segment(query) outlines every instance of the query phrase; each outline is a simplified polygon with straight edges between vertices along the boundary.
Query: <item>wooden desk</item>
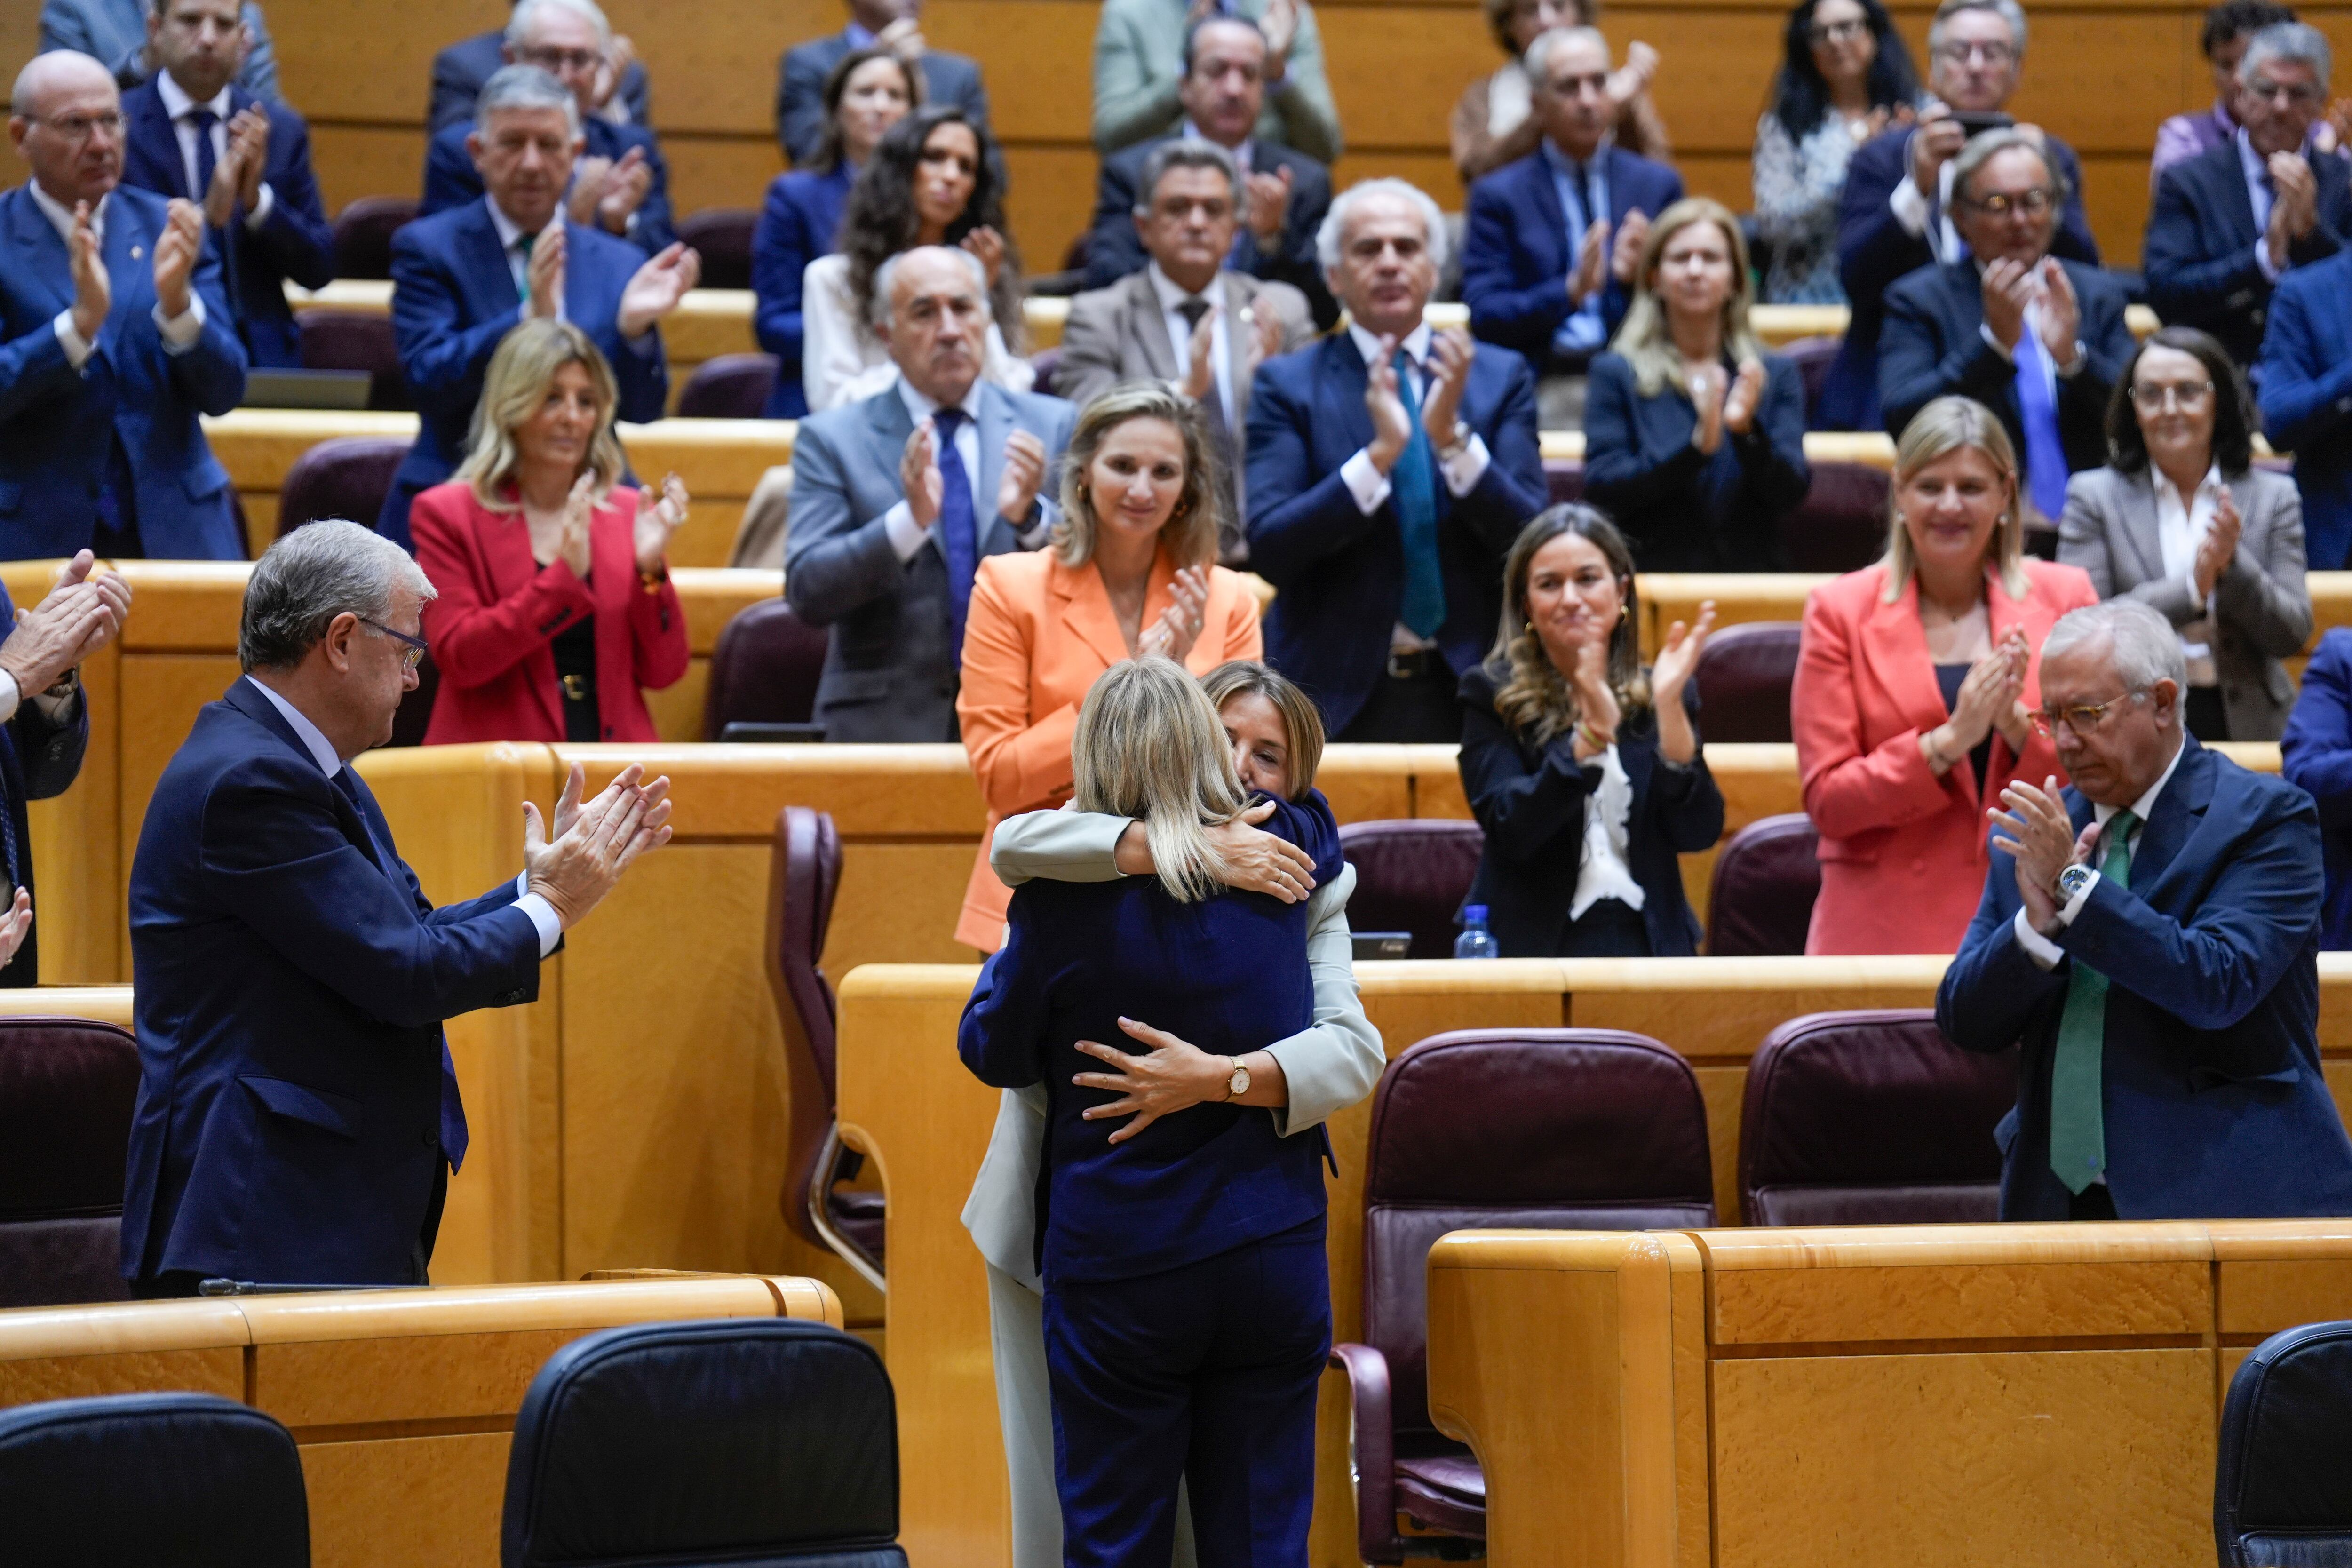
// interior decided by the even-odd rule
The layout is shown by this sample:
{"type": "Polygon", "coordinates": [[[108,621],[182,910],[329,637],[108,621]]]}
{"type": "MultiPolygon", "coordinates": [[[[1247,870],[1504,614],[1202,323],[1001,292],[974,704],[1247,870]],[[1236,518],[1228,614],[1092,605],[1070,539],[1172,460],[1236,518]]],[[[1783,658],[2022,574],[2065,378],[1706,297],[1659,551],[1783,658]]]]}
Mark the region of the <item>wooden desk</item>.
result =
{"type": "Polygon", "coordinates": [[[1457,1232],[1437,1243],[1429,1258],[1429,1402],[1438,1426],[1474,1446],[1486,1475],[1489,1560],[1503,1568],[1552,1564],[1780,1568],[1842,1561],[1932,1565],[2033,1562],[2124,1565],[2210,1563],[2213,1553],[2210,1501],[2220,1401],[2238,1360],[2270,1331],[2341,1314],[2352,1284],[2352,1224],[2341,1220],[1636,1233],[1457,1232]]]}

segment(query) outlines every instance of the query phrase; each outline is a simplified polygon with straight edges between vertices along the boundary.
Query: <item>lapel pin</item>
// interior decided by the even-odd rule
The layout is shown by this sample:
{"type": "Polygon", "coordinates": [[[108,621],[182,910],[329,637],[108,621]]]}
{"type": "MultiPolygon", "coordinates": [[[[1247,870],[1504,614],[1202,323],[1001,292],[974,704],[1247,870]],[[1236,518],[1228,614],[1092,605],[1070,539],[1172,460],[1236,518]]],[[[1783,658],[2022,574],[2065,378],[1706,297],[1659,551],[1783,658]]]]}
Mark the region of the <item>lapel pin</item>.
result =
{"type": "Polygon", "coordinates": [[[142,259],[143,256],[143,247],[135,244],[131,249],[131,258],[135,261],[142,259]]]}

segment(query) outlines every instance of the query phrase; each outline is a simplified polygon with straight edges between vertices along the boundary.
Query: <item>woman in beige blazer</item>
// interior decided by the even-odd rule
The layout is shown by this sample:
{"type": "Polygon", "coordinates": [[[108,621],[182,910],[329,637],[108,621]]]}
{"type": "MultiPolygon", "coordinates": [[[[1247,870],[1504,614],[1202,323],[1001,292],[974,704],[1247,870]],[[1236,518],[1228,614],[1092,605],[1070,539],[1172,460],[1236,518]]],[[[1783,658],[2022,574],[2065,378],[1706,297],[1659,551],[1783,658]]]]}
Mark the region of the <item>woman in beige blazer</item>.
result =
{"type": "Polygon", "coordinates": [[[2251,402],[2242,378],[2216,339],[2193,329],[2168,326],[2147,339],[2125,367],[2107,416],[2111,465],[2072,477],[2061,521],[2060,561],[2086,571],[2102,599],[2129,595],[2164,614],[2179,633],[2189,659],[2186,725],[2201,741],[2275,741],[2281,736],[2295,693],[2281,660],[2302,650],[2313,626],[2299,493],[2289,476],[2252,467],[2251,402]]]}

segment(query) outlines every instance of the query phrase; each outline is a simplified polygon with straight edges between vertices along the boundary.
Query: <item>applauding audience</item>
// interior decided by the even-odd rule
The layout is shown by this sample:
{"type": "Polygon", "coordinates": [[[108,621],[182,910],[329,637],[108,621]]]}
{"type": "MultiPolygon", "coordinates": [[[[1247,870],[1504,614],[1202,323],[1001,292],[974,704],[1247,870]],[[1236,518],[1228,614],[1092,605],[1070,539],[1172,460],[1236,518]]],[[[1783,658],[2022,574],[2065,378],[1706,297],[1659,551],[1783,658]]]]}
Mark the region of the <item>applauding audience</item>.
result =
{"type": "Polygon", "coordinates": [[[2202,742],[2277,740],[2294,689],[2280,660],[2303,649],[2314,617],[2305,579],[2300,500],[2287,477],[2252,467],[2251,403],[2242,377],[2218,342],[2195,329],[2167,326],[2140,345],[2127,363],[2108,417],[2112,466],[2073,478],[2062,522],[2059,560],[2086,571],[2102,599],[2126,594],[2162,614],[2180,634],[2187,676],[2181,711],[2189,731],[2202,742]]]}
{"type": "Polygon", "coordinates": [[[2212,108],[2197,113],[2174,115],[2165,120],[2158,129],[2150,170],[2151,188],[2157,186],[2167,170],[2233,139],[2237,129],[2238,68],[2253,35],[2275,24],[2297,20],[2292,8],[2265,0],[2224,0],[2205,12],[2200,36],[2200,49],[2212,73],[2216,97],[2212,108]]]}
{"type": "MultiPolygon", "coordinates": [[[[1451,116],[1449,136],[1454,161],[1465,185],[1535,151],[1543,132],[1532,113],[1533,84],[1521,58],[1538,37],[1555,28],[1598,26],[1599,0],[1482,0],[1488,28],[1507,59],[1493,75],[1475,78],[1466,86],[1451,116]]],[[[1607,90],[1616,108],[1612,132],[1617,146],[1662,162],[1670,156],[1667,132],[1648,93],[1659,62],[1655,49],[1637,41],[1629,47],[1626,65],[1611,76],[1607,90]]]]}
{"type": "Polygon", "coordinates": [[[243,560],[228,475],[209,450],[198,416],[225,414],[243,397],[247,363],[221,282],[220,259],[204,246],[204,213],[193,203],[121,186],[125,129],[117,86],[103,66],[88,56],[60,50],[34,58],[15,80],[9,132],[32,180],[0,195],[0,229],[11,241],[8,265],[0,268],[0,558],[69,557],[86,547],[104,556],[243,560]]]}
{"type": "MultiPolygon", "coordinates": [[[[160,66],[152,46],[158,10],[152,0],[42,0],[39,15],[39,49],[43,52],[68,50],[94,57],[111,72],[119,87],[127,89],[146,80],[160,66]]],[[[236,74],[237,85],[255,97],[281,104],[274,47],[259,5],[248,0],[240,8],[251,44],[236,74]]]]}
{"type": "MultiPolygon", "coordinates": [[[[440,49],[433,61],[427,137],[473,119],[481,88],[508,60],[506,29],[500,26],[440,49]]],[[[588,108],[590,114],[620,124],[650,125],[648,77],[629,37],[614,35],[608,47],[588,108]]]]}
{"type": "Polygon", "coordinates": [[[1649,230],[1637,268],[1638,289],[1612,351],[1594,360],[1586,420],[1585,479],[1587,497],[1611,512],[1626,532],[1639,570],[1675,572],[1770,571],[1783,561],[1777,520],[1804,498],[1811,479],[1803,450],[1803,389],[1794,364],[1763,349],[1748,326],[1750,268],[1738,220],[1718,203],[1697,197],[1670,205],[1649,230]]]}
{"type": "Polygon", "coordinates": [[[564,321],[526,321],[506,336],[486,374],[477,441],[456,478],[418,496],[411,517],[417,559],[440,593],[423,608],[423,629],[441,675],[425,742],[493,741],[651,742],[658,738],[640,689],[671,686],[688,666],[687,629],[664,553],[687,512],[686,487],[671,474],[657,502],[620,482],[623,458],[610,428],[617,394],[611,370],[585,332],[564,321]]]}
{"type": "Polygon", "coordinates": [[[904,62],[922,79],[914,100],[959,107],[976,126],[987,128],[990,110],[978,63],[966,57],[929,48],[919,29],[920,0],[848,0],[851,20],[841,33],[799,44],[786,52],[781,64],[776,111],[777,132],[787,159],[799,168],[818,165],[834,109],[826,85],[842,60],[852,52],[883,49],[904,62]]]}
{"type": "Polygon", "coordinates": [[[1723,831],[1724,803],[1701,753],[1692,676],[1713,621],[1711,602],[1694,627],[1675,621],[1652,670],[1640,668],[1641,617],[1633,559],[1616,528],[1592,508],[1570,504],[1543,512],[1515,541],[1504,568],[1505,611],[1494,652],[1460,681],[1463,731],[1459,765],[1465,794],[1486,838],[1467,903],[1485,905],[1502,957],[1691,956],[1700,931],[1684,893],[1678,855],[1712,849],[1723,831]]]}
{"type": "Polygon", "coordinates": [[[1340,155],[1341,139],[1313,9],[1300,0],[1105,0],[1095,40],[1092,103],[1093,142],[1105,157],[1136,142],[1177,132],[1184,116],[1181,87],[1190,64],[1192,31],[1210,17],[1234,16],[1255,25],[1265,42],[1263,103],[1255,134],[1258,140],[1291,147],[1328,165],[1340,155]]]}
{"type": "Polygon", "coordinates": [[[159,0],[152,31],[157,73],[123,97],[126,134],[123,183],[204,207],[210,249],[221,259],[236,330],[253,365],[281,367],[300,365],[299,335],[284,290],[289,280],[315,290],[334,279],[332,244],[311,166],[308,128],[300,117],[281,104],[273,106],[233,84],[250,41],[236,0],[159,0]]]}

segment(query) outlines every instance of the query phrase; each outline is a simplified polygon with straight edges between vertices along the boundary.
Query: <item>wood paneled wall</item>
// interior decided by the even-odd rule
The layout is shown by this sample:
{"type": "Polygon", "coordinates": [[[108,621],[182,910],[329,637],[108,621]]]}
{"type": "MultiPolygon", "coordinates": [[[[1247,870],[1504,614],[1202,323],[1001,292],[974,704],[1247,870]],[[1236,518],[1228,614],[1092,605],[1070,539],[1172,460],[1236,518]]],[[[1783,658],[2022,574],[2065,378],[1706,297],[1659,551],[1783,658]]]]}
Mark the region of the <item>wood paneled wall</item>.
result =
{"type": "MultiPolygon", "coordinates": [[[[2014,110],[2069,140],[2082,154],[2093,225],[2112,261],[2135,266],[2147,207],[2147,155],[2160,118],[2210,102],[2210,79],[2196,47],[2202,5],[2189,0],[2065,0],[2033,5],[2027,76],[2014,110]]],[[[415,191],[422,176],[422,125],[432,53],[447,42],[499,23],[507,10],[498,0],[415,0],[391,11],[369,0],[271,0],[268,11],[288,95],[313,120],[317,162],[331,207],[362,195],[415,191]]],[[[772,135],[777,61],[789,44],[838,27],[843,13],[834,0],[609,0],[615,25],[634,37],[652,73],[655,121],[666,140],[678,208],[757,205],[764,182],[782,166],[772,135]]],[[[1087,141],[1094,0],[929,0],[925,33],[935,45],[980,58],[1013,169],[1012,219],[1033,270],[1050,270],[1091,213],[1096,160],[1087,141]]],[[[1465,83],[1498,61],[1471,0],[1329,0],[1317,7],[1348,146],[1339,180],[1397,174],[1422,183],[1451,208],[1463,199],[1444,151],[1446,115],[1465,83]]],[[[1611,7],[1605,25],[1614,43],[1646,39],[1665,59],[1655,94],[1691,189],[1748,207],[1749,148],[1776,62],[1785,7],[1777,0],[1640,0],[1611,7]]],[[[2304,8],[2342,47],[2352,46],[2352,5],[2304,8]]],[[[1921,63],[1930,5],[1908,0],[1895,13],[1921,63]]]]}

